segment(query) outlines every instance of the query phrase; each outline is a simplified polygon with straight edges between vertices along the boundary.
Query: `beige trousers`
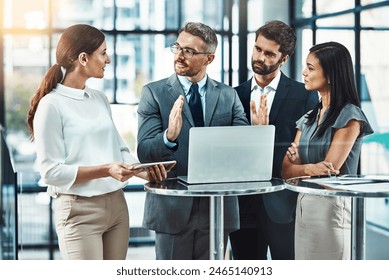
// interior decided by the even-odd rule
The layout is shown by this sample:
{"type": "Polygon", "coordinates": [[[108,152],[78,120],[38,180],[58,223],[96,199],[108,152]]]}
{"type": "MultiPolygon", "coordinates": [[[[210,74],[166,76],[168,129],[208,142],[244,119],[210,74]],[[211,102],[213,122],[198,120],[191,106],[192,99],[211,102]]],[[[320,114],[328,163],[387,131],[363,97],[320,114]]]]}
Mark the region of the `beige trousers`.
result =
{"type": "Polygon", "coordinates": [[[112,259],[116,260],[125,259],[127,254],[129,233],[129,216],[127,204],[122,190],[120,190],[110,193],[93,197],[84,197],[73,195],[66,195],[60,194],[55,200],[55,219],[60,251],[63,259],[80,260],[95,260],[112,259]]]}
{"type": "Polygon", "coordinates": [[[320,196],[300,193],[298,197],[296,212],[295,241],[295,259],[302,260],[333,260],[350,259],[351,255],[351,198],[338,196],[320,196]]]}

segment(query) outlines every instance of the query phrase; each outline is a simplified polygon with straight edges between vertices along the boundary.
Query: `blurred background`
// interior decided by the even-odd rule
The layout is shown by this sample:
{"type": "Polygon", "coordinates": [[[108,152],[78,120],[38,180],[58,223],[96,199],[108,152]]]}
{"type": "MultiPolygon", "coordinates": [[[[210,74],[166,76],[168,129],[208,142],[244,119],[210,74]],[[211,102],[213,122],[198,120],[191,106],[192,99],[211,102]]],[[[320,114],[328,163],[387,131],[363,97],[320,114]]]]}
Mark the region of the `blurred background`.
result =
{"type": "MultiPolygon", "coordinates": [[[[100,29],[106,34],[108,53],[112,61],[106,68],[104,80],[88,80],[88,85],[105,93],[110,101],[116,126],[132,151],[136,156],[137,117],[136,112],[142,86],[147,83],[173,74],[173,56],[168,47],[176,39],[178,29],[188,21],[200,21],[212,27],[217,33],[219,42],[215,60],[210,66],[208,73],[212,78],[232,86],[236,86],[251,77],[251,53],[254,42],[255,30],[269,20],[278,19],[290,24],[295,31],[298,39],[296,51],[281,71],[299,81],[308,51],[312,45],[326,41],[337,41],[345,45],[350,51],[354,61],[357,85],[362,103],[362,107],[375,131],[373,135],[365,138],[360,163],[361,174],[389,174],[389,58],[385,52],[389,43],[389,1],[363,0],[275,0],[269,1],[259,0],[83,0],[0,0],[0,121],[2,136],[1,152],[0,233],[0,259],[59,259],[57,242],[52,222],[51,200],[46,194],[36,167],[34,145],[30,142],[26,120],[30,100],[45,73],[55,62],[55,48],[60,35],[65,28],[75,23],[87,23],[100,29]]],[[[154,259],[154,234],[142,228],[144,193],[142,180],[133,179],[125,190],[130,211],[131,237],[129,241],[129,259],[154,259]]],[[[367,257],[371,259],[389,259],[389,211],[388,200],[384,198],[366,199],[367,221],[367,257]]]]}

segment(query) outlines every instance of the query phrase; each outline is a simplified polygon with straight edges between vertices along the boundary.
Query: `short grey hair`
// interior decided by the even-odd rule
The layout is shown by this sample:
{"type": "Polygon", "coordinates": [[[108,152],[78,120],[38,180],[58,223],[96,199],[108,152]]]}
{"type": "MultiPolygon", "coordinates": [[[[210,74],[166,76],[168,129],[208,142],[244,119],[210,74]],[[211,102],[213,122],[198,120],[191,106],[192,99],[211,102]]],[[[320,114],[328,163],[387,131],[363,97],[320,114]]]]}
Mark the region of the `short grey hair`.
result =
{"type": "Polygon", "coordinates": [[[216,34],[213,29],[209,27],[209,26],[199,22],[189,22],[187,23],[186,23],[184,27],[183,27],[179,30],[179,34],[184,31],[192,35],[199,37],[204,41],[205,45],[205,50],[203,50],[207,52],[214,53],[215,52],[218,44],[218,42],[216,34]]]}

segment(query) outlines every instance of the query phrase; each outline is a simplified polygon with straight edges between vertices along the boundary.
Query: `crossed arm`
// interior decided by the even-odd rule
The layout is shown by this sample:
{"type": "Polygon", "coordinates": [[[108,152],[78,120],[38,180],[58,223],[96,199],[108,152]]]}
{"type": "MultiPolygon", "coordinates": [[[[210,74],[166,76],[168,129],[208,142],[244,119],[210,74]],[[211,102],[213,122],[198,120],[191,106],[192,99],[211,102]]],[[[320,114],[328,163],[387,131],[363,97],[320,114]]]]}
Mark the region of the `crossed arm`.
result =
{"type": "Polygon", "coordinates": [[[336,130],[328,152],[324,160],[316,163],[301,164],[298,147],[302,131],[298,130],[294,141],[288,149],[283,160],[282,169],[282,176],[284,179],[301,176],[310,175],[308,176],[323,175],[338,174],[340,169],[346,160],[360,132],[361,124],[355,120],[350,120],[345,127],[336,130]]]}

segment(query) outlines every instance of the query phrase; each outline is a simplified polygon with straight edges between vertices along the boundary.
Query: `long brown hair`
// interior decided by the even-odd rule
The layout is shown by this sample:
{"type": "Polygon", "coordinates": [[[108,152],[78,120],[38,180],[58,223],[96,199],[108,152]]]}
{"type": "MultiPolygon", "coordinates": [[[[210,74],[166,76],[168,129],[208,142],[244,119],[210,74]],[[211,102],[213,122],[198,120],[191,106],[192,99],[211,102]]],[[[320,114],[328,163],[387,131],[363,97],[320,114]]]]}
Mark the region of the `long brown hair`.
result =
{"type": "Polygon", "coordinates": [[[65,70],[65,75],[74,70],[75,62],[78,58],[79,54],[83,52],[91,54],[101,46],[105,39],[105,35],[99,30],[89,25],[83,24],[79,24],[68,27],[62,34],[57,46],[56,53],[56,64],[49,68],[31,100],[27,121],[31,136],[31,140],[34,140],[34,135],[33,120],[40,101],[44,96],[51,92],[56,85],[62,81],[64,77],[61,67],[65,70]]]}

